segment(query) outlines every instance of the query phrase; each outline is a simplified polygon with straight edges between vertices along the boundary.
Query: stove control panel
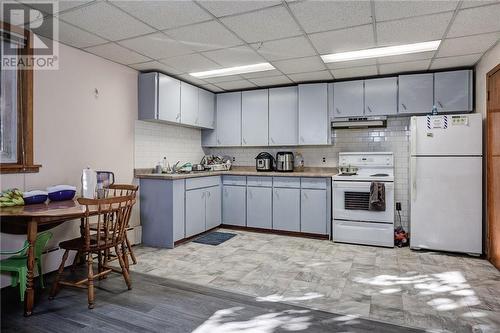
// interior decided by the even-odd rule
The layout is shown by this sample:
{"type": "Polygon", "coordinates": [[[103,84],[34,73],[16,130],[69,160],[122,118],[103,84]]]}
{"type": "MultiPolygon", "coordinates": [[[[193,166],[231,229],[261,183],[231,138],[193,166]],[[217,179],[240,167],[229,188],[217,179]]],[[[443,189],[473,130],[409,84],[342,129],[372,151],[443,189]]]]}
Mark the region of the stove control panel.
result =
{"type": "Polygon", "coordinates": [[[341,152],[339,155],[339,166],[372,167],[392,167],[394,164],[394,158],[392,152],[374,153],[376,152],[362,153],[345,153],[341,152]]]}

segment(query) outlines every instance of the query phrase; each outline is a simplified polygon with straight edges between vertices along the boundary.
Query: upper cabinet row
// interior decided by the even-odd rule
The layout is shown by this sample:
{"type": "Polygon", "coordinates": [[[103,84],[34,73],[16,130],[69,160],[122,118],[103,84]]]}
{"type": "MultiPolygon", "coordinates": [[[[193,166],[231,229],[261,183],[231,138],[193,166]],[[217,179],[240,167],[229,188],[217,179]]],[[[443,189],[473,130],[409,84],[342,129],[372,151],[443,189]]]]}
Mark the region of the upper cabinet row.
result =
{"type": "Polygon", "coordinates": [[[336,118],[349,117],[359,117],[404,114],[427,114],[431,112],[433,106],[437,106],[438,112],[468,112],[473,110],[472,101],[472,70],[467,70],[456,71],[403,75],[392,77],[330,83],[332,87],[331,99],[333,104],[332,117],[336,118]]]}
{"type": "Polygon", "coordinates": [[[215,124],[215,94],[163,74],[155,72],[149,73],[141,73],[139,76],[139,120],[150,120],[161,121],[202,128],[213,129],[215,124]]]}
{"type": "Polygon", "coordinates": [[[329,143],[329,133],[330,127],[328,113],[328,92],[326,83],[308,84],[296,86],[217,94],[216,99],[217,110],[216,115],[216,125],[214,130],[202,131],[202,145],[207,146],[275,146],[298,145],[316,145],[329,143]]]}

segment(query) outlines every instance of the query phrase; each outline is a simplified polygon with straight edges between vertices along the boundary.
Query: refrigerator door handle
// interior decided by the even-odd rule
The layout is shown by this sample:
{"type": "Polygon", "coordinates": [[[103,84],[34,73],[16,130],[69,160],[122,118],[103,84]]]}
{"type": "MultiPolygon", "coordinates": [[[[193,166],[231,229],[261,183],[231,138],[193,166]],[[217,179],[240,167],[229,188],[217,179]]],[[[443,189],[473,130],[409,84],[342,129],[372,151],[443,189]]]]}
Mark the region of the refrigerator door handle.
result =
{"type": "Polygon", "coordinates": [[[417,190],[417,183],[416,185],[417,179],[417,158],[415,157],[409,157],[411,158],[410,165],[411,183],[412,181],[411,188],[411,193],[410,191],[411,200],[414,201],[416,200],[417,190]]]}
{"type": "Polygon", "coordinates": [[[417,117],[413,116],[411,119],[410,130],[411,135],[410,136],[410,156],[415,156],[417,152],[417,117]]]}

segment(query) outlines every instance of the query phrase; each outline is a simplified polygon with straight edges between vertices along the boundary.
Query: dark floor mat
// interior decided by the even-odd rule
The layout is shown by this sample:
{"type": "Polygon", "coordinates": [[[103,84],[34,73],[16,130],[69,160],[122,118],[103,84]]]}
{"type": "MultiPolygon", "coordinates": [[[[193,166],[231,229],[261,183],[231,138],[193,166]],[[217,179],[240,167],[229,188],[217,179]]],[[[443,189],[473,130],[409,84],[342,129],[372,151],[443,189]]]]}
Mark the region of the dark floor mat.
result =
{"type": "Polygon", "coordinates": [[[202,236],[194,240],[193,242],[202,244],[213,245],[218,245],[236,236],[237,235],[233,233],[217,232],[212,232],[210,233],[202,236]]]}

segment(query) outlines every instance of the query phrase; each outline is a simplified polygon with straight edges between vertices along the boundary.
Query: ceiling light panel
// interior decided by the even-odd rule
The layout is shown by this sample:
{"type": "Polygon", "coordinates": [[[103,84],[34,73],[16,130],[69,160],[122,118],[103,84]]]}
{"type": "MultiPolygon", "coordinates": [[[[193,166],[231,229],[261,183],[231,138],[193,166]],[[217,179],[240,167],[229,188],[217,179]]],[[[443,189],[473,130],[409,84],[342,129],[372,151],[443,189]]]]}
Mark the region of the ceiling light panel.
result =
{"type": "Polygon", "coordinates": [[[269,63],[258,63],[256,64],[248,65],[225,68],[207,71],[190,73],[190,75],[199,78],[205,78],[225,76],[232,75],[264,71],[276,69],[269,63]]]}

